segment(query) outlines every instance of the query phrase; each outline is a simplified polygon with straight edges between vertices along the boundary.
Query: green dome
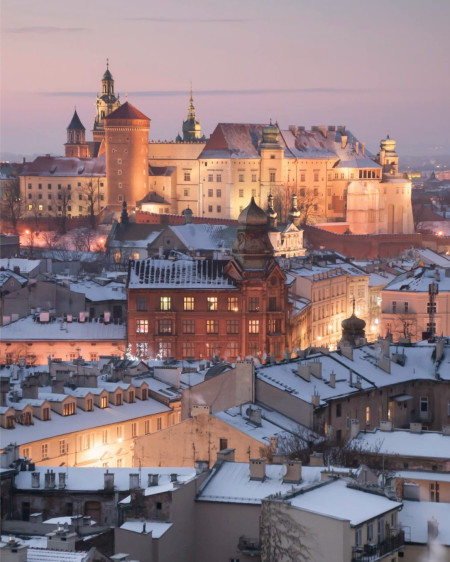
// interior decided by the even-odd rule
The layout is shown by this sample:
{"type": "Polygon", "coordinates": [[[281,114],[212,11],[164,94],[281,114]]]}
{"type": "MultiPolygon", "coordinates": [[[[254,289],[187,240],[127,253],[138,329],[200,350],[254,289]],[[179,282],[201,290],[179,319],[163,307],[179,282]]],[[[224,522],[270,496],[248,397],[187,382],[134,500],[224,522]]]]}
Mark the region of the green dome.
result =
{"type": "Polygon", "coordinates": [[[241,212],[239,216],[238,221],[240,225],[251,226],[267,226],[268,218],[264,210],[259,207],[255,202],[254,197],[252,197],[249,205],[241,212]]]}

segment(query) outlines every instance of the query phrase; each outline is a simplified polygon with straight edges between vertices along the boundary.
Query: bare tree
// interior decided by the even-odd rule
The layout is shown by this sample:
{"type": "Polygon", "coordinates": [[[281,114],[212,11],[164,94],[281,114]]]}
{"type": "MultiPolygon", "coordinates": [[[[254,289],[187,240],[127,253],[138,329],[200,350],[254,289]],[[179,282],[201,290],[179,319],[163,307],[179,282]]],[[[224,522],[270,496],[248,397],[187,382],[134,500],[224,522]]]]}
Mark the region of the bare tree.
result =
{"type": "Polygon", "coordinates": [[[100,196],[99,191],[99,180],[98,177],[96,182],[91,179],[83,181],[79,189],[79,193],[82,195],[83,199],[87,201],[87,208],[89,216],[90,226],[92,229],[96,229],[96,215],[99,211],[98,206],[100,196]]]}
{"type": "Polygon", "coordinates": [[[71,189],[70,191],[67,185],[58,190],[57,197],[57,201],[56,212],[58,219],[59,225],[59,229],[62,234],[65,234],[67,230],[67,218],[71,201],[71,189]]]}
{"type": "Polygon", "coordinates": [[[300,222],[302,225],[309,224],[314,218],[318,217],[318,207],[319,197],[315,193],[313,189],[306,189],[306,190],[303,196],[301,191],[298,201],[298,208],[301,213],[301,218],[300,222]]]}
{"type": "Polygon", "coordinates": [[[82,228],[74,231],[72,235],[72,240],[75,250],[83,252],[89,252],[93,250],[92,248],[95,238],[95,233],[92,229],[88,228],[82,228]]]}
{"type": "Polygon", "coordinates": [[[306,544],[306,536],[310,542],[314,539],[299,522],[295,521],[289,513],[289,504],[285,503],[281,500],[272,498],[262,499],[261,512],[260,537],[261,537],[261,562],[306,562],[311,560],[311,554],[310,549],[306,544]]]}
{"type": "Polygon", "coordinates": [[[11,221],[11,225],[14,232],[17,232],[17,223],[23,213],[23,201],[21,200],[20,185],[20,181],[18,177],[5,182],[3,189],[3,202],[2,207],[4,211],[6,219],[11,221]]]}

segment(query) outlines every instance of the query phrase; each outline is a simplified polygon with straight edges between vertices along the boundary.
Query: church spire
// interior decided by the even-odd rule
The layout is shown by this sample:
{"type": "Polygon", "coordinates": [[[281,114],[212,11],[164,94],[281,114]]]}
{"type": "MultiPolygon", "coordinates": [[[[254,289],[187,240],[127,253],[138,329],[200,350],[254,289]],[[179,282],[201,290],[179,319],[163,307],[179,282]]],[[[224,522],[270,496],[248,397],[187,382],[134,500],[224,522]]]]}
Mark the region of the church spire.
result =
{"type": "Polygon", "coordinates": [[[118,97],[116,97],[114,90],[114,80],[109,68],[109,60],[107,57],[106,62],[106,69],[102,77],[101,84],[101,94],[97,95],[96,108],[96,114],[94,122],[93,132],[94,142],[101,142],[104,135],[103,121],[109,114],[120,106],[120,102],[118,97]]]}
{"type": "MultiPolygon", "coordinates": [[[[201,127],[200,123],[196,118],[193,96],[192,84],[191,83],[190,92],[189,103],[188,107],[187,118],[183,123],[182,129],[183,133],[182,141],[189,142],[203,140],[205,139],[201,135],[201,127]]],[[[178,138],[177,136],[177,140],[182,140],[178,138]]]]}

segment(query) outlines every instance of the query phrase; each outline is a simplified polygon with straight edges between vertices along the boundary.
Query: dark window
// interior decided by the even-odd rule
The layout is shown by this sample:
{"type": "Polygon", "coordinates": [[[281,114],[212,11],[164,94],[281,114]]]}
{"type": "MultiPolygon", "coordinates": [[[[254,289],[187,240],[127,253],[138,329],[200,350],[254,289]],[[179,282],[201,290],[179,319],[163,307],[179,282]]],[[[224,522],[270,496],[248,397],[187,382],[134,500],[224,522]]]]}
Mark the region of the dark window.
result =
{"type": "Polygon", "coordinates": [[[341,403],[337,403],[336,406],[336,417],[341,417],[342,413],[342,405],[341,403]]]}
{"type": "Polygon", "coordinates": [[[219,441],[219,450],[223,450],[228,448],[228,440],[223,438],[220,438],[219,441]]]}

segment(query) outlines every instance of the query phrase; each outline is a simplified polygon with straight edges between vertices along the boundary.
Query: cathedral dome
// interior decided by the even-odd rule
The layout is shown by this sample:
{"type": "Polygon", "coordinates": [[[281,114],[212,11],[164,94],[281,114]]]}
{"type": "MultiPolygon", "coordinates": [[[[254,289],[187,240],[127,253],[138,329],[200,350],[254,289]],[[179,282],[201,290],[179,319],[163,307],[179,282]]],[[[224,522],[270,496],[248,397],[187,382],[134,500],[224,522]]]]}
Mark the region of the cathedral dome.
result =
{"type": "Polygon", "coordinates": [[[263,128],[262,133],[262,143],[265,144],[277,144],[279,141],[279,128],[271,123],[267,126],[263,128]]]}
{"type": "Polygon", "coordinates": [[[264,210],[259,207],[255,202],[253,196],[249,205],[241,212],[239,216],[238,221],[240,225],[251,226],[267,226],[268,218],[264,210]]]}

